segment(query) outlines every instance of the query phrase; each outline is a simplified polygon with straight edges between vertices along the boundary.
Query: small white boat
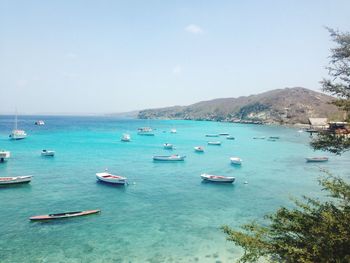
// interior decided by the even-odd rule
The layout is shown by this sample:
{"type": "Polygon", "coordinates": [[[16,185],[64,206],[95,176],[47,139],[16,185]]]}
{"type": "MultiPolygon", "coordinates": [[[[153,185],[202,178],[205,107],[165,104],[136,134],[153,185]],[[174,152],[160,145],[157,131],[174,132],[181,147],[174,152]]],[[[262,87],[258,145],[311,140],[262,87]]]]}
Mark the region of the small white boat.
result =
{"type": "Polygon", "coordinates": [[[186,156],[176,155],[171,155],[169,156],[153,156],[153,160],[156,161],[185,161],[183,160],[187,157],[186,156]]]}
{"type": "Polygon", "coordinates": [[[121,138],[121,141],[126,142],[130,142],[131,138],[132,137],[128,134],[123,134],[121,138]]]}
{"type": "Polygon", "coordinates": [[[18,129],[18,124],[17,126],[18,121],[17,117],[17,113],[16,111],[15,120],[15,124],[14,128],[9,136],[10,139],[13,140],[20,140],[26,138],[27,136],[26,132],[23,130],[18,129]]]}
{"type": "Polygon", "coordinates": [[[325,162],[329,160],[329,158],[327,157],[310,157],[306,158],[306,161],[309,162],[325,162]]]}
{"type": "Polygon", "coordinates": [[[15,177],[0,177],[0,185],[18,184],[25,183],[29,183],[31,181],[32,177],[33,176],[17,176],[15,177]]]}
{"type": "Polygon", "coordinates": [[[204,136],[209,137],[219,137],[219,134],[207,134],[204,136]]]}
{"type": "Polygon", "coordinates": [[[127,184],[127,178],[125,177],[114,175],[107,172],[103,172],[101,173],[96,173],[96,178],[101,181],[108,183],[115,184],[123,184],[123,185],[127,184]]]}
{"type": "Polygon", "coordinates": [[[149,136],[154,136],[154,134],[152,128],[148,127],[140,127],[142,128],[138,128],[138,135],[149,136]]]}
{"type": "Polygon", "coordinates": [[[205,181],[221,183],[233,183],[235,181],[235,177],[229,177],[216,175],[204,174],[200,174],[201,178],[205,181]]]}
{"type": "Polygon", "coordinates": [[[221,145],[221,141],[210,141],[209,140],[208,145],[216,145],[220,146],[221,145]]]}
{"type": "Polygon", "coordinates": [[[204,147],[200,146],[196,146],[195,148],[194,146],[194,150],[197,152],[204,152],[204,147]]]}
{"type": "Polygon", "coordinates": [[[174,148],[173,144],[168,143],[164,143],[163,145],[164,149],[172,150],[174,148]]]}
{"type": "Polygon", "coordinates": [[[177,133],[177,130],[176,129],[172,129],[171,128],[170,133],[177,133]]]}
{"type": "Polygon", "coordinates": [[[230,160],[231,164],[240,165],[242,164],[242,159],[238,157],[231,157],[230,160]]]}
{"type": "Polygon", "coordinates": [[[35,125],[41,126],[46,124],[45,123],[43,120],[39,120],[35,122],[35,125]]]}
{"type": "Polygon", "coordinates": [[[230,135],[225,138],[228,140],[235,140],[235,137],[234,136],[230,136],[230,135]]]}
{"type": "Polygon", "coordinates": [[[41,155],[44,156],[48,156],[53,157],[55,155],[55,151],[49,150],[44,150],[46,149],[42,150],[41,155]]]}
{"type": "Polygon", "coordinates": [[[10,158],[10,152],[8,151],[0,150],[0,163],[3,162],[4,162],[10,158]]]}
{"type": "Polygon", "coordinates": [[[263,136],[256,136],[258,137],[253,137],[253,139],[265,139],[267,137],[263,136]]]}

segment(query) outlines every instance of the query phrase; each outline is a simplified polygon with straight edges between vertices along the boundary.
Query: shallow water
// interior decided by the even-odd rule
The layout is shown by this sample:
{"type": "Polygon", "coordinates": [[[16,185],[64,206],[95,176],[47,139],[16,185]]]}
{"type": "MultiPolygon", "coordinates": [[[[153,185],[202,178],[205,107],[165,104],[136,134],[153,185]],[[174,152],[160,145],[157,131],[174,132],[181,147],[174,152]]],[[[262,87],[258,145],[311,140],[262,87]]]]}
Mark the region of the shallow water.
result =
{"type": "Polygon", "coordinates": [[[9,141],[8,135],[13,125],[13,116],[0,116],[0,148],[10,150],[12,157],[8,162],[0,164],[0,176],[34,175],[32,182],[27,185],[0,188],[0,262],[227,262],[239,257],[240,250],[227,242],[219,227],[223,224],[238,226],[252,219],[263,220],[262,216],[281,205],[291,205],[290,197],[303,195],[319,196],[321,192],[316,180],[320,175],[320,168],[325,168],[334,173],[349,178],[349,153],[340,157],[330,156],[330,162],[319,164],[306,163],[304,157],[327,154],[314,152],[308,147],[309,137],[306,133],[299,134],[297,130],[283,127],[231,124],[210,122],[125,120],[108,117],[20,117],[19,126],[28,132],[28,138],[20,141],[9,141]],[[27,218],[34,215],[101,208],[101,214],[46,223],[30,222],[27,218]],[[96,182],[95,173],[105,170],[128,177],[130,185],[123,187],[112,186],[96,182]],[[237,177],[234,185],[203,184],[199,176],[203,172],[237,177]],[[168,154],[177,153],[188,156],[183,163],[161,163],[152,161],[152,155],[168,154]],[[205,142],[219,138],[206,138],[204,134],[228,132],[237,139],[230,141],[221,136],[222,146],[207,146],[205,142]],[[138,136],[136,129],[141,126],[151,126],[156,129],[154,137],[138,136]],[[45,158],[40,156],[41,149],[52,149],[56,151],[55,158],[45,158]],[[232,155],[243,158],[243,165],[239,167],[231,166],[229,160],[232,155]],[[281,136],[278,141],[254,140],[254,136],[281,136]],[[120,142],[120,138],[123,132],[131,133],[131,143],[120,142]],[[161,145],[166,142],[175,144],[176,150],[164,150],[161,145]],[[193,146],[205,146],[205,153],[194,153],[193,146]],[[34,126],[34,120],[45,119],[46,126],[34,126]],[[171,134],[169,130],[175,127],[179,133],[171,134]]]}

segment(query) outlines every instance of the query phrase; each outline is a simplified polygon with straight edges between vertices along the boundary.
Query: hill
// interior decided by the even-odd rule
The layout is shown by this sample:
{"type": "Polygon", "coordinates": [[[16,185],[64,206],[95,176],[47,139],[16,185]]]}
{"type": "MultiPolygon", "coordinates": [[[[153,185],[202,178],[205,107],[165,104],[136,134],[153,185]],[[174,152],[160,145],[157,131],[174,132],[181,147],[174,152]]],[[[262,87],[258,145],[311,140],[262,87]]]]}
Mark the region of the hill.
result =
{"type": "Polygon", "coordinates": [[[142,110],[138,114],[138,118],[145,119],[175,119],[198,120],[227,121],[246,122],[281,123],[291,124],[298,123],[307,123],[309,117],[326,117],[332,120],[338,120],[342,119],[342,112],[335,106],[330,103],[334,98],[325,94],[300,87],[286,88],[273,90],[256,95],[244,96],[236,98],[221,98],[208,101],[204,101],[187,106],[176,106],[163,108],[142,110]]]}

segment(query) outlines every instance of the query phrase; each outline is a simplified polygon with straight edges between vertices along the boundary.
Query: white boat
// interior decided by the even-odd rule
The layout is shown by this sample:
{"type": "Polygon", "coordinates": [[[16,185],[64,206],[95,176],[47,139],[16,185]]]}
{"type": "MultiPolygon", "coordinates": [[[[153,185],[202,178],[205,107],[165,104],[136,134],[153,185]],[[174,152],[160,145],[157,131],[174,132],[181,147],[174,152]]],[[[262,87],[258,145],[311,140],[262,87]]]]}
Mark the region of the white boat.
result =
{"type": "Polygon", "coordinates": [[[235,177],[229,177],[216,175],[204,174],[200,174],[201,178],[205,181],[221,183],[233,183],[235,181],[235,177]]]}
{"type": "Polygon", "coordinates": [[[32,177],[33,176],[17,176],[15,177],[0,177],[0,185],[18,184],[23,183],[29,183],[31,181],[32,177]]]}
{"type": "Polygon", "coordinates": [[[10,158],[10,152],[8,151],[0,150],[0,162],[3,162],[10,158]]]}
{"type": "Polygon", "coordinates": [[[45,125],[45,122],[43,120],[39,120],[35,122],[35,125],[39,125],[40,126],[45,125]]]}
{"type": "Polygon", "coordinates": [[[164,149],[172,150],[174,148],[173,144],[168,143],[164,143],[163,145],[164,149]]]}
{"type": "Polygon", "coordinates": [[[96,178],[101,181],[108,183],[115,184],[123,184],[123,185],[127,184],[127,178],[125,177],[114,175],[107,172],[103,172],[101,173],[96,173],[96,178]]]}
{"type": "Polygon", "coordinates": [[[204,147],[200,146],[196,146],[195,148],[194,146],[194,150],[197,152],[204,152],[204,147]]]}
{"type": "Polygon", "coordinates": [[[204,136],[209,137],[219,137],[219,134],[207,134],[204,136]]]}
{"type": "Polygon", "coordinates": [[[175,129],[171,129],[170,133],[177,133],[177,130],[175,129]]]}
{"type": "Polygon", "coordinates": [[[209,140],[208,145],[219,145],[217,146],[221,145],[221,141],[210,141],[209,140]]]}
{"type": "Polygon", "coordinates": [[[240,165],[242,164],[242,159],[238,157],[232,157],[230,158],[231,164],[240,165]]]}
{"type": "Polygon", "coordinates": [[[267,137],[263,136],[255,136],[257,137],[253,137],[253,139],[265,139],[267,137]]]}
{"type": "Polygon", "coordinates": [[[138,135],[150,136],[154,136],[154,134],[152,128],[148,127],[140,127],[142,128],[138,128],[138,135]]]}
{"type": "Polygon", "coordinates": [[[329,160],[329,158],[327,157],[310,157],[306,158],[306,161],[309,162],[325,162],[329,160]]]}
{"type": "Polygon", "coordinates": [[[49,150],[44,150],[46,149],[42,150],[41,155],[44,156],[48,156],[53,157],[55,155],[55,151],[49,150]]]}
{"type": "Polygon", "coordinates": [[[123,134],[121,138],[121,141],[126,142],[130,142],[131,138],[132,137],[128,134],[123,134]]]}
{"type": "Polygon", "coordinates": [[[175,155],[171,155],[169,156],[153,156],[153,160],[156,161],[185,161],[183,160],[187,157],[185,156],[175,155]]]}
{"type": "Polygon", "coordinates": [[[16,111],[15,120],[15,124],[14,128],[9,136],[10,139],[13,140],[20,140],[26,138],[27,135],[25,131],[23,130],[19,130],[17,126],[18,121],[17,117],[17,113],[16,111]]]}
{"type": "Polygon", "coordinates": [[[228,140],[235,140],[235,137],[234,136],[230,136],[230,135],[225,138],[228,140]]]}

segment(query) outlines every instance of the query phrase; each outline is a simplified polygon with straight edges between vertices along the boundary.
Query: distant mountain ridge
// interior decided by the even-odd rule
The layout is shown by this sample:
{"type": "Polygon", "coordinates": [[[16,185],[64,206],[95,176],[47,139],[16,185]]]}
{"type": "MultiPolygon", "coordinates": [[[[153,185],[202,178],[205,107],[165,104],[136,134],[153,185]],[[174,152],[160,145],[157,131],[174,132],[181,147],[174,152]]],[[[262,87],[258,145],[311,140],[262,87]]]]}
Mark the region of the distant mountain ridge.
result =
{"type": "Polygon", "coordinates": [[[279,123],[293,124],[298,123],[307,123],[309,117],[326,117],[331,120],[342,120],[342,112],[335,106],[329,103],[335,98],[325,94],[304,88],[300,87],[291,88],[277,89],[254,95],[238,97],[239,98],[222,98],[206,101],[199,102],[188,106],[177,106],[162,108],[141,110],[138,114],[138,118],[145,119],[174,119],[197,120],[225,121],[250,122],[279,123]]]}

